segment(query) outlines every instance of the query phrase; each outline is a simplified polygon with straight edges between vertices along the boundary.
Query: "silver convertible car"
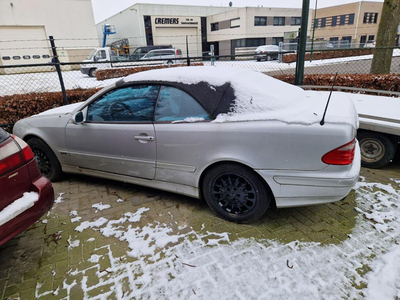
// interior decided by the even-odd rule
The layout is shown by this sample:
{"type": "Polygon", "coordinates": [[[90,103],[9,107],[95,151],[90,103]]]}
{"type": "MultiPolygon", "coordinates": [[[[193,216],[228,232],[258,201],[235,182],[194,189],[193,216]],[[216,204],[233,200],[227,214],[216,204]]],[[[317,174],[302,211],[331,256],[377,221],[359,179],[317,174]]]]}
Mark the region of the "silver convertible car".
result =
{"type": "Polygon", "coordinates": [[[355,137],[358,121],[353,103],[343,94],[337,93],[331,98],[324,120],[322,116],[328,99],[315,92],[308,92],[252,70],[218,67],[185,67],[148,71],[128,76],[105,88],[84,102],[56,108],[19,121],[14,125],[14,134],[25,140],[33,150],[43,174],[54,181],[59,179],[63,172],[83,174],[127,182],[199,198],[204,198],[212,210],[222,218],[236,222],[250,222],[260,218],[271,205],[281,208],[334,202],[345,198],[358,179],[360,164],[359,146],[355,137]]]}

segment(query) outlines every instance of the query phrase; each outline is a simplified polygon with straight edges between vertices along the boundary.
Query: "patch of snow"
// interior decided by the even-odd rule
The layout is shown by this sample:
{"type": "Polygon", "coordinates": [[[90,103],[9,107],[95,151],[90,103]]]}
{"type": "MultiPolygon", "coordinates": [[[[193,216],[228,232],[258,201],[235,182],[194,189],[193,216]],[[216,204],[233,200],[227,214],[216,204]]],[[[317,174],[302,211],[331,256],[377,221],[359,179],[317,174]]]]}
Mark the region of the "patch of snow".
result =
{"type": "Polygon", "coordinates": [[[62,195],[66,194],[62,192],[63,193],[59,193],[57,199],[53,202],[55,203],[59,203],[63,202],[63,198],[62,195]]]}
{"type": "Polygon", "coordinates": [[[93,222],[85,221],[80,224],[80,225],[75,228],[75,231],[81,232],[86,229],[91,228],[97,228],[103,225],[108,222],[108,220],[102,217],[93,222]]]}
{"type": "Polygon", "coordinates": [[[72,216],[78,216],[78,212],[75,210],[74,211],[70,211],[69,215],[72,216]]]}
{"type": "Polygon", "coordinates": [[[94,254],[87,260],[90,262],[95,263],[99,262],[100,258],[104,257],[102,255],[98,255],[94,254]]]}
{"type": "Polygon", "coordinates": [[[364,292],[366,296],[364,300],[387,299],[400,299],[400,245],[395,245],[386,253],[379,257],[373,262],[371,267],[373,271],[367,275],[368,288],[364,292]]]}
{"type": "Polygon", "coordinates": [[[123,203],[124,201],[124,200],[119,198],[119,199],[116,200],[118,204],[119,203],[123,203]]]}
{"type": "Polygon", "coordinates": [[[93,206],[91,207],[96,208],[96,211],[95,212],[101,211],[107,209],[111,208],[111,205],[107,204],[102,204],[102,202],[99,203],[91,205],[93,206]]]}
{"type": "Polygon", "coordinates": [[[69,250],[73,248],[78,247],[80,245],[80,241],[78,240],[74,240],[73,242],[71,237],[70,235],[67,241],[68,243],[68,248],[69,250]]]}
{"type": "Polygon", "coordinates": [[[71,221],[73,223],[79,222],[82,218],[83,217],[74,217],[76,218],[72,218],[71,221]]]}
{"type": "Polygon", "coordinates": [[[0,226],[8,222],[29,209],[30,208],[34,206],[34,203],[38,201],[39,197],[38,193],[34,192],[25,192],[22,197],[16,200],[12,203],[0,211],[0,226]]]}

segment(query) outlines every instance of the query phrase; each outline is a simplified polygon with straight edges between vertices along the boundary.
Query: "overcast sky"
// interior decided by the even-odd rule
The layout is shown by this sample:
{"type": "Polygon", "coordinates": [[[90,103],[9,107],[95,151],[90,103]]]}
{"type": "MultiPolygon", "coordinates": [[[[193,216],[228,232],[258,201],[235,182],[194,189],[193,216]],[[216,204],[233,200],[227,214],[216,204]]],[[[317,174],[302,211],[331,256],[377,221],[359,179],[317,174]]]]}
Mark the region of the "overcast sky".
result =
{"type": "MultiPolygon", "coordinates": [[[[172,4],[188,5],[215,6],[229,6],[229,2],[232,1],[234,7],[256,6],[273,7],[298,8],[302,7],[303,0],[225,0],[200,0],[196,1],[192,0],[142,0],[138,1],[132,0],[91,0],[93,8],[95,21],[97,23],[115,14],[136,3],[172,4]]],[[[318,8],[350,3],[359,1],[354,0],[318,0],[318,8]]],[[[314,8],[316,0],[310,0],[310,8],[314,8]]],[[[376,0],[373,2],[383,2],[383,0],[376,0]]]]}

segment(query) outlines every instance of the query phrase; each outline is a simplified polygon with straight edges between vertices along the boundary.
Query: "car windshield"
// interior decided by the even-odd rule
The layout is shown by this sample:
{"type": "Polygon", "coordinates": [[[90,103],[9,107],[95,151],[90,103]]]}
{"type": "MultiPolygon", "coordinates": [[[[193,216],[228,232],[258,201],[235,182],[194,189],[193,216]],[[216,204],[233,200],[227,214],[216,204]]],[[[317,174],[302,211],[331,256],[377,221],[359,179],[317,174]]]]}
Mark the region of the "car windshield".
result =
{"type": "Polygon", "coordinates": [[[95,52],[96,54],[96,49],[94,50],[90,53],[86,59],[87,60],[92,60],[94,56],[95,52]]]}

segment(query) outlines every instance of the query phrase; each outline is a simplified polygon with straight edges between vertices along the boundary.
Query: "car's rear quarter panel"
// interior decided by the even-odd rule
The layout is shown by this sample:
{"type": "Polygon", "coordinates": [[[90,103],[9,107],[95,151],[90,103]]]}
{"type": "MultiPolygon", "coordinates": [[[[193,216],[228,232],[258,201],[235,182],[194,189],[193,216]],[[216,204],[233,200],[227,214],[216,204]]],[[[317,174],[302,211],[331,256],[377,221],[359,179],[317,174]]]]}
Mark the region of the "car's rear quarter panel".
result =
{"type": "Polygon", "coordinates": [[[219,123],[213,122],[193,123],[155,124],[157,148],[157,168],[156,179],[164,181],[173,180],[177,183],[193,186],[198,186],[201,173],[211,165],[223,161],[231,161],[240,163],[257,170],[272,170],[313,171],[322,170],[328,166],[320,160],[324,154],[351,141],[355,135],[355,130],[351,125],[337,124],[326,124],[322,126],[315,124],[307,126],[298,124],[288,124],[277,121],[259,121],[255,122],[235,122],[219,123]]]}

